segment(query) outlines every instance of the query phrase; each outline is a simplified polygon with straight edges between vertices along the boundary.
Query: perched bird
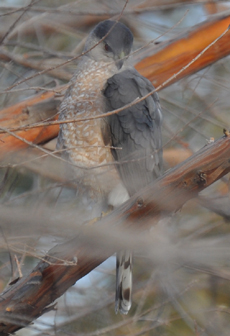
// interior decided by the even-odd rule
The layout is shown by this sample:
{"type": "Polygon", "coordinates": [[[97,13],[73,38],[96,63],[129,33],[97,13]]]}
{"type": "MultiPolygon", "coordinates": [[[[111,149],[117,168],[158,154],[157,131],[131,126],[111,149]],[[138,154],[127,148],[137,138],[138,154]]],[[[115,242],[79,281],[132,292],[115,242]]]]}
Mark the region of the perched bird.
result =
{"type": "MultiPolygon", "coordinates": [[[[103,194],[108,204],[118,206],[139,190],[150,183],[160,175],[162,167],[162,140],[161,131],[162,115],[158,95],[154,93],[145,99],[117,113],[97,119],[92,118],[104,113],[115,110],[135,101],[151,92],[154,88],[150,81],[143,77],[132,67],[127,65],[127,59],[131,51],[134,37],[128,27],[117,21],[107,20],[100,23],[92,30],[87,39],[84,50],[85,54],[78,66],[60,108],[60,120],[71,120],[75,118],[84,118],[83,121],[64,123],[60,125],[57,148],[64,150],[66,157],[77,166],[82,181],[97,193],[103,194]]],[[[132,282],[132,254],[128,251],[119,251],[117,255],[116,298],[115,311],[127,314],[131,306],[132,282]]]]}

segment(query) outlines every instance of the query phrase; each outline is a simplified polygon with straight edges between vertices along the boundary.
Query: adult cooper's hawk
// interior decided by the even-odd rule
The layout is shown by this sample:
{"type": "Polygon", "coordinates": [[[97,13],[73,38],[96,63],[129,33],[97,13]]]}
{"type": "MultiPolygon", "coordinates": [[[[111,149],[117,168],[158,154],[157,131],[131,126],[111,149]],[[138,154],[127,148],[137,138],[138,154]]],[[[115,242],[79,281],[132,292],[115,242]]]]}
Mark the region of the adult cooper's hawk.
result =
{"type": "MultiPolygon", "coordinates": [[[[109,204],[117,206],[125,201],[131,196],[159,176],[162,166],[162,155],[161,124],[162,116],[157,92],[140,102],[115,114],[101,118],[61,124],[58,139],[58,147],[64,150],[70,161],[78,166],[78,173],[84,184],[90,187],[97,193],[104,194],[109,204]],[[98,168],[85,171],[79,168],[98,168]],[[118,164],[112,165],[115,160],[118,164]]],[[[65,120],[77,118],[90,118],[122,107],[145,95],[154,90],[150,81],[140,75],[134,68],[127,65],[126,60],[130,53],[133,41],[132,32],[123,24],[109,19],[98,24],[86,39],[85,52],[63,100],[60,110],[60,120],[65,120]]],[[[131,306],[132,276],[132,254],[127,251],[121,251],[117,254],[116,299],[115,310],[127,314],[131,306]]]]}

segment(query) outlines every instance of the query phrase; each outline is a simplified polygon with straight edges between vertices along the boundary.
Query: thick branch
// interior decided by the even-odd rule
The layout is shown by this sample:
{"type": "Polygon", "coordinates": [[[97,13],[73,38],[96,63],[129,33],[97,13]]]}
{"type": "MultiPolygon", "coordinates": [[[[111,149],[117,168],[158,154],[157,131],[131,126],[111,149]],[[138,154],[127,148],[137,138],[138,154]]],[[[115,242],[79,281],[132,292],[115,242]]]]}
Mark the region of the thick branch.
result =
{"type": "MultiPolygon", "coordinates": [[[[0,116],[1,126],[8,128],[17,127],[18,125],[22,125],[35,124],[42,121],[47,120],[54,120],[58,118],[57,113],[60,102],[60,100],[54,97],[53,92],[47,92],[38,95],[25,101],[16,104],[0,111],[0,116]]],[[[55,137],[59,130],[59,125],[53,125],[48,128],[44,126],[43,128],[33,128],[28,132],[24,130],[17,132],[17,135],[21,136],[23,139],[37,143],[42,143],[51,139],[55,137]]],[[[6,133],[4,134],[0,134],[0,157],[2,157],[11,151],[16,151],[20,149],[29,146],[25,143],[10,135],[6,133]]]]}
{"type": "MultiPolygon", "coordinates": [[[[27,325],[46,311],[46,307],[61,295],[78,280],[91,271],[112,254],[116,251],[116,245],[108,244],[105,237],[103,246],[87,241],[87,230],[91,230],[91,226],[87,225],[77,237],[63,244],[58,245],[49,251],[48,255],[34,269],[30,274],[13,285],[1,296],[0,309],[1,318],[0,331],[1,335],[7,335],[27,325]]],[[[98,221],[94,226],[109,228],[115,227],[120,228],[126,227],[133,231],[137,228],[141,230],[146,229],[160,215],[172,213],[182,207],[185,202],[194,197],[201,191],[219,179],[230,171],[230,136],[228,135],[213,143],[209,144],[185,161],[169,171],[165,175],[143,190],[107,216],[98,221]]]]}
{"type": "MultiPolygon", "coordinates": [[[[156,87],[161,84],[184,67],[190,62],[211,43],[223,33],[228,27],[230,23],[230,15],[220,15],[215,17],[215,19],[208,20],[194,27],[193,30],[188,31],[178,38],[171,41],[161,50],[149,57],[145,57],[143,60],[136,64],[136,69],[144,76],[151,80],[156,87]]],[[[229,43],[230,31],[225,36],[218,41],[195,62],[178,76],[166,85],[170,85],[175,82],[204,68],[230,54],[229,43]]]]}

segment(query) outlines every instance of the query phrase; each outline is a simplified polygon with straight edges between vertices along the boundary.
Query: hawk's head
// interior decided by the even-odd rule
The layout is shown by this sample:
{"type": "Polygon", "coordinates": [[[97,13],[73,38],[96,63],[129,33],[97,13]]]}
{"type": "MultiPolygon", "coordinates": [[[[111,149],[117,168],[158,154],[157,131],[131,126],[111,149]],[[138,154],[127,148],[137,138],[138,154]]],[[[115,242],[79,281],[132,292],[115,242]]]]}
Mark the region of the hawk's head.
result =
{"type": "Polygon", "coordinates": [[[85,52],[95,46],[94,48],[87,53],[87,56],[96,61],[110,62],[114,61],[119,69],[122,67],[125,58],[127,58],[130,53],[132,47],[133,41],[133,37],[132,33],[128,27],[118,21],[106,20],[97,25],[93,30],[88,37],[86,41],[85,48],[85,52]],[[101,39],[102,41],[98,43],[101,39]]]}

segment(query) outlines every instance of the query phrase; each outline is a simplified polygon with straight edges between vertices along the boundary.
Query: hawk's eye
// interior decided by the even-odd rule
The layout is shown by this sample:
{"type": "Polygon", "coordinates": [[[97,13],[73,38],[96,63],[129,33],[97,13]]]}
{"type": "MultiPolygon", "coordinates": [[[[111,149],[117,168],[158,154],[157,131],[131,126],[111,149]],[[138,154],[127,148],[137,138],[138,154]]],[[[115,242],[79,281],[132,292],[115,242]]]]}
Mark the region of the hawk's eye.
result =
{"type": "Polygon", "coordinates": [[[105,51],[109,52],[113,51],[112,50],[108,44],[106,42],[104,46],[105,51]]]}

